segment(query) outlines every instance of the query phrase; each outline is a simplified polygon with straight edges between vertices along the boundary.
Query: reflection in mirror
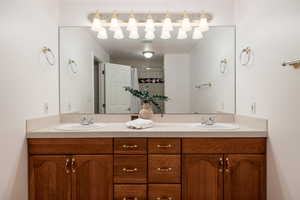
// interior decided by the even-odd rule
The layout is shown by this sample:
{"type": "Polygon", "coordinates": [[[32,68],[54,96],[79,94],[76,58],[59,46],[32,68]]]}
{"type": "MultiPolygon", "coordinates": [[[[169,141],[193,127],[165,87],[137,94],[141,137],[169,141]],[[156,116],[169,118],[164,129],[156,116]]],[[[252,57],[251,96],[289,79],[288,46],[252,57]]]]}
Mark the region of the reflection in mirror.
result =
{"type": "Polygon", "coordinates": [[[60,27],[60,113],[85,113],[108,114],[115,113],[120,114],[139,113],[142,101],[125,91],[124,87],[129,87],[141,91],[147,91],[152,95],[160,95],[169,97],[168,101],[157,100],[159,107],[153,106],[154,113],[235,113],[235,28],[231,26],[223,26],[221,27],[211,27],[210,31],[204,33],[204,38],[200,40],[193,40],[190,35],[186,40],[172,39],[166,40],[156,38],[152,41],[136,40],[126,38],[119,40],[113,39],[112,33],[108,34],[108,40],[101,40],[97,38],[97,34],[88,27],[60,27]],[[70,59],[77,64],[70,64],[70,59]]]}

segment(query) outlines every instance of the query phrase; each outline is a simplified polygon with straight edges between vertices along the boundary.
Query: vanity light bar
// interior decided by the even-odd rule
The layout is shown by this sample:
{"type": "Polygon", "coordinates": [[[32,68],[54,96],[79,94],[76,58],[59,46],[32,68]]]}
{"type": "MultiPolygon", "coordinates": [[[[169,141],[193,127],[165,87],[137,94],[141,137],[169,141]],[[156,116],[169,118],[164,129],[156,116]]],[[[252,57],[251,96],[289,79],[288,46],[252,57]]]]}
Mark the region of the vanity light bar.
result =
{"type": "Polygon", "coordinates": [[[101,13],[97,12],[95,13],[91,13],[88,17],[92,24],[92,30],[98,32],[99,39],[108,39],[106,28],[110,31],[114,32],[114,39],[124,39],[123,29],[121,28],[125,28],[129,33],[129,39],[140,39],[138,28],[140,27],[144,27],[145,35],[145,39],[152,40],[156,38],[155,32],[158,27],[162,27],[160,38],[165,39],[171,39],[171,32],[174,31],[174,27],[178,27],[177,39],[188,39],[187,32],[193,31],[193,35],[192,39],[198,40],[202,38],[202,33],[209,30],[209,23],[213,18],[211,14],[203,12],[201,13],[186,13],[188,12],[180,13],[136,13],[101,13]]]}

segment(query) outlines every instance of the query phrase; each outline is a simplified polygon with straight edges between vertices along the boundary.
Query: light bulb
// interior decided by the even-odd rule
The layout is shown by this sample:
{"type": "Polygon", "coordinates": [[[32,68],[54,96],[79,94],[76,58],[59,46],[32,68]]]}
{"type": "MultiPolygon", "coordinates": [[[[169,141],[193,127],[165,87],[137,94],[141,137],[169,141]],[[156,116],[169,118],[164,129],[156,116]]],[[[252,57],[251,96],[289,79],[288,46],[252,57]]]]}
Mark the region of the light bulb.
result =
{"type": "Polygon", "coordinates": [[[162,39],[170,39],[171,37],[170,31],[167,31],[163,29],[162,31],[161,38],[162,39]]]}
{"type": "Polygon", "coordinates": [[[108,37],[106,29],[102,27],[99,31],[97,37],[100,39],[108,39],[108,37]]]}
{"type": "Polygon", "coordinates": [[[129,31],[135,31],[137,28],[137,23],[136,19],[135,19],[133,14],[131,14],[131,15],[128,22],[127,29],[129,31]]]}
{"type": "Polygon", "coordinates": [[[200,28],[198,27],[196,27],[193,32],[192,39],[196,39],[194,40],[198,39],[202,39],[203,37],[203,35],[200,28]]]}
{"type": "Polygon", "coordinates": [[[149,59],[153,57],[154,53],[153,51],[144,51],[143,54],[146,59],[149,59]]]}
{"type": "Polygon", "coordinates": [[[181,25],[181,27],[183,31],[191,31],[192,30],[192,26],[189,18],[187,14],[185,12],[181,25]]]}
{"type": "Polygon", "coordinates": [[[182,30],[182,28],[179,28],[178,35],[177,34],[177,39],[186,39],[187,38],[187,34],[186,31],[182,30]]]}
{"type": "Polygon", "coordinates": [[[173,26],[171,18],[170,19],[169,15],[166,15],[166,17],[163,21],[163,29],[167,31],[173,31],[173,26]]]}
{"type": "Polygon", "coordinates": [[[112,36],[116,39],[123,39],[124,37],[124,36],[123,32],[121,28],[117,29],[114,33],[114,36],[112,36]]]}
{"type": "Polygon", "coordinates": [[[150,32],[154,32],[155,30],[155,26],[154,21],[151,15],[149,15],[147,19],[145,27],[145,31],[148,32],[149,31],[150,32]]]}
{"type": "Polygon", "coordinates": [[[202,32],[208,31],[209,29],[208,21],[207,17],[203,16],[205,17],[201,17],[199,24],[199,27],[202,32]]]}
{"type": "Polygon", "coordinates": [[[102,22],[101,22],[99,13],[96,13],[92,23],[92,25],[91,29],[94,31],[99,31],[102,27],[102,22]]]}
{"type": "Polygon", "coordinates": [[[155,39],[155,35],[153,31],[147,31],[145,35],[145,39],[150,40],[151,40],[155,39]]]}
{"type": "Polygon", "coordinates": [[[110,26],[109,30],[114,31],[118,31],[116,30],[120,29],[119,23],[116,15],[117,14],[113,14],[113,15],[110,22],[110,26]]]}
{"type": "Polygon", "coordinates": [[[135,30],[130,31],[129,38],[132,39],[139,39],[139,35],[137,29],[135,30]]]}

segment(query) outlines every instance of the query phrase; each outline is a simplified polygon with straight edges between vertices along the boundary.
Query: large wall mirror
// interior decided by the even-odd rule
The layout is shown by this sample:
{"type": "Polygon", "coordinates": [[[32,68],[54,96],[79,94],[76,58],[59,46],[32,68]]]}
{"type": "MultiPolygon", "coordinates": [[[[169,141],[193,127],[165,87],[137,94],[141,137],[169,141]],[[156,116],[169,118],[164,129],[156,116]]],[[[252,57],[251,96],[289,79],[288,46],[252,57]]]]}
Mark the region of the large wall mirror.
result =
{"type": "Polygon", "coordinates": [[[60,113],[126,114],[139,112],[141,105],[141,101],[125,91],[124,87],[129,87],[142,91],[146,90],[151,94],[169,96],[169,102],[159,102],[161,111],[154,107],[154,113],[162,112],[167,114],[176,113],[235,113],[235,26],[216,26],[205,32],[202,40],[194,40],[190,37],[180,40],[175,38],[166,40],[158,38],[152,41],[130,39],[126,38],[118,40],[109,35],[107,40],[101,40],[97,38],[97,34],[88,27],[60,27],[60,113]]]}

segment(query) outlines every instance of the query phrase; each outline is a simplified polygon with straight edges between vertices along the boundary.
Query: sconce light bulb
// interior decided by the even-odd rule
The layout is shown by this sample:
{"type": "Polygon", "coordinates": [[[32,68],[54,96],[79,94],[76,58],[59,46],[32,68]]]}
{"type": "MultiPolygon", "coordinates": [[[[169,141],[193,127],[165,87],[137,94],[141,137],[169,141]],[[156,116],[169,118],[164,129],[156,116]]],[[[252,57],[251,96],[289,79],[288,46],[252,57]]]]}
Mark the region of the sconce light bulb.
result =
{"type": "Polygon", "coordinates": [[[97,12],[94,17],[93,20],[91,29],[94,31],[99,31],[103,26],[101,25],[103,25],[101,20],[100,17],[99,13],[97,12]]]}
{"type": "Polygon", "coordinates": [[[200,32],[205,32],[209,30],[208,20],[206,16],[204,14],[200,19],[199,26],[200,30],[202,31],[200,32]]]}
{"type": "Polygon", "coordinates": [[[127,29],[129,31],[136,31],[137,27],[137,21],[132,13],[131,15],[128,22],[127,29]]]}
{"type": "Polygon", "coordinates": [[[181,28],[179,28],[178,35],[177,34],[177,39],[183,40],[181,39],[187,39],[187,35],[186,31],[185,31],[181,28]]]}
{"type": "Polygon", "coordinates": [[[117,16],[118,15],[114,14],[113,15],[110,22],[110,26],[109,30],[114,31],[116,31],[121,28],[120,27],[117,17],[117,16]]]}
{"type": "Polygon", "coordinates": [[[164,30],[165,29],[162,30],[161,39],[170,39],[171,37],[170,31],[164,30]]]}
{"type": "Polygon", "coordinates": [[[202,39],[203,37],[203,35],[200,28],[198,27],[196,27],[193,32],[192,39],[197,40],[198,39],[202,39]]]}
{"type": "Polygon", "coordinates": [[[163,21],[163,29],[166,31],[173,31],[173,24],[171,19],[169,15],[167,14],[164,20],[163,21]]]}
{"type": "Polygon", "coordinates": [[[132,39],[139,39],[139,34],[137,30],[132,30],[131,32],[130,30],[129,38],[132,39]]]}
{"type": "Polygon", "coordinates": [[[106,39],[108,39],[108,37],[106,29],[102,27],[99,31],[97,37],[97,38],[105,40],[106,39]]]}
{"type": "Polygon", "coordinates": [[[120,40],[118,39],[123,39],[124,37],[124,36],[123,32],[121,28],[120,28],[116,30],[115,30],[113,38],[114,36],[114,38],[120,40]]]}

